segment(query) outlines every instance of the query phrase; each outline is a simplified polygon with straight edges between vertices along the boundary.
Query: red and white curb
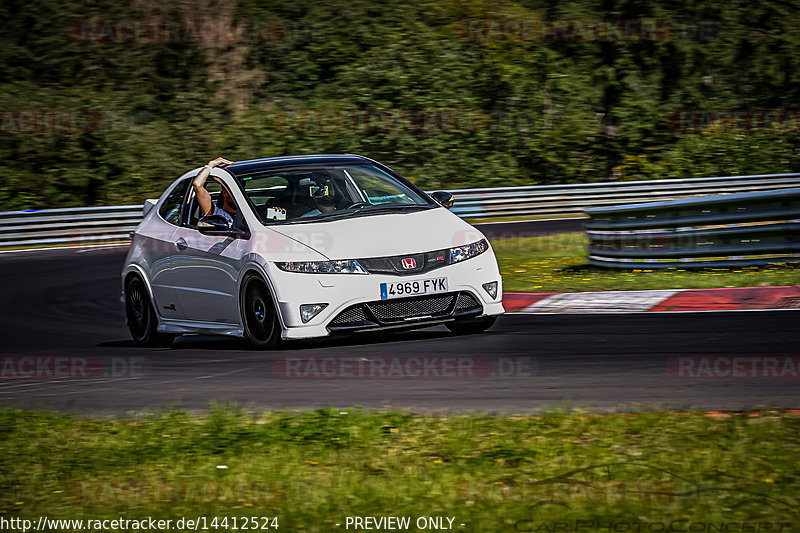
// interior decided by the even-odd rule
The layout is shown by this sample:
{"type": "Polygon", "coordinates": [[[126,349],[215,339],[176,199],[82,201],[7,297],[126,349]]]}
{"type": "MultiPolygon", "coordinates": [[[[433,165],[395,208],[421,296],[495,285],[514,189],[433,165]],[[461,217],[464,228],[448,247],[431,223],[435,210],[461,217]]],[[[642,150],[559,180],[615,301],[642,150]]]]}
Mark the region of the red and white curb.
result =
{"type": "Polygon", "coordinates": [[[641,291],[614,291],[571,293],[504,293],[503,304],[507,312],[555,314],[560,313],[586,314],[593,313],[683,312],[746,310],[800,309],[800,285],[795,286],[700,289],[649,290],[641,291]]]}

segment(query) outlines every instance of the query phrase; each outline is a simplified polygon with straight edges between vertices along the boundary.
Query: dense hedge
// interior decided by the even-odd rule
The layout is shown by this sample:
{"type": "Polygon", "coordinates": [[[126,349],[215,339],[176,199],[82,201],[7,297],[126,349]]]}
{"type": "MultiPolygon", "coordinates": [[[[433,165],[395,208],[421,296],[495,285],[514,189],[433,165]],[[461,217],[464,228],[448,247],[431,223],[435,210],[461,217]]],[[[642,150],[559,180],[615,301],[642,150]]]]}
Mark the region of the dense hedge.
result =
{"type": "Polygon", "coordinates": [[[389,0],[198,1],[192,9],[146,0],[136,2],[68,0],[5,0],[0,7],[5,26],[0,38],[0,165],[3,171],[0,194],[4,210],[34,207],[135,203],[159,193],[166,183],[188,168],[219,154],[232,159],[300,153],[354,152],[375,157],[427,188],[448,188],[800,171],[800,116],[782,111],[800,108],[800,10],[790,2],[763,3],[752,0],[713,0],[705,3],[584,0],[569,2],[453,0],[401,3],[389,0]],[[192,38],[190,21],[217,21],[235,20],[228,41],[192,38]],[[137,22],[181,21],[177,39],[125,32],[137,22]],[[758,112],[736,115],[734,121],[713,122],[733,110],[758,112]],[[776,111],[764,121],[762,111],[776,111]]]}

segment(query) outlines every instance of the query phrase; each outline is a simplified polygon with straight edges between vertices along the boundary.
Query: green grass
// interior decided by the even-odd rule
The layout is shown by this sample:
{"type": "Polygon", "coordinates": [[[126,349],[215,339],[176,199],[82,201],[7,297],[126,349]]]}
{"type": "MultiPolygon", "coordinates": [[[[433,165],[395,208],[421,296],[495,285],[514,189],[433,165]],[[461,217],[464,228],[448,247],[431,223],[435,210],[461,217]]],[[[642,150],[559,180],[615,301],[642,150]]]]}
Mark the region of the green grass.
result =
{"type": "Polygon", "coordinates": [[[222,516],[278,516],[283,531],[341,531],[346,516],[455,516],[458,532],[513,531],[518,520],[544,522],[586,520],[657,522],[685,519],[693,521],[797,521],[800,450],[800,419],[795,412],[764,411],[759,413],[724,415],[643,413],[600,416],[552,411],[536,417],[515,419],[478,415],[432,416],[336,409],[304,413],[250,412],[230,407],[215,407],[205,416],[193,417],[176,410],[127,421],[104,419],[74,419],[69,416],[7,409],[0,412],[0,518],[113,518],[222,516]],[[212,493],[179,491],[156,502],[143,487],[185,486],[214,487],[233,482],[256,483],[271,488],[259,497],[221,498],[212,493]],[[535,505],[544,499],[557,500],[567,505],[535,505]],[[642,494],[640,490],[657,487],[662,494],[642,494]]]}
{"type": "Polygon", "coordinates": [[[756,286],[784,286],[800,284],[800,265],[775,265],[756,267],[691,269],[680,269],[672,268],[660,270],[638,269],[611,269],[588,265],[586,247],[587,241],[583,233],[566,233],[543,237],[497,240],[492,242],[499,264],[505,292],[583,292],[592,291],[691,288],[743,287],[756,286]]]}

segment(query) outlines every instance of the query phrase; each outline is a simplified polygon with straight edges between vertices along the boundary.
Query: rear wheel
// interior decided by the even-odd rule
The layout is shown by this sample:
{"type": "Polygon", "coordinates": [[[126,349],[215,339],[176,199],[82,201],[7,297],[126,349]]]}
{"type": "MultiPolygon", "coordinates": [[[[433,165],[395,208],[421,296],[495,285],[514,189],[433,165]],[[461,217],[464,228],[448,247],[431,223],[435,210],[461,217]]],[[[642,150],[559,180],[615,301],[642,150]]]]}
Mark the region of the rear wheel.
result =
{"type": "Polygon", "coordinates": [[[482,317],[475,319],[460,321],[446,323],[446,327],[453,333],[459,335],[475,334],[482,333],[489,329],[496,321],[496,316],[491,316],[489,317],[482,317]]]}
{"type": "Polygon", "coordinates": [[[263,349],[274,348],[279,343],[281,330],[279,318],[269,291],[265,282],[259,275],[251,274],[243,281],[240,302],[242,320],[246,337],[254,348],[263,349]]]}
{"type": "Polygon", "coordinates": [[[138,346],[168,346],[174,340],[174,335],[157,332],[158,321],[146,287],[142,279],[137,275],[128,276],[125,285],[125,307],[127,324],[134,341],[138,346]]]}

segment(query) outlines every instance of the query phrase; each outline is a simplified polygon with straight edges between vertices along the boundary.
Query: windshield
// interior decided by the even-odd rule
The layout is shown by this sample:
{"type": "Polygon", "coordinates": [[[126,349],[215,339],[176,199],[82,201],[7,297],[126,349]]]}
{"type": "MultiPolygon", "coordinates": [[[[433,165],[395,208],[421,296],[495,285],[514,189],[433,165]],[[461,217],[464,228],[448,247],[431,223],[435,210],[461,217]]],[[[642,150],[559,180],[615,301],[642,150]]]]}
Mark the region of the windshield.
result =
{"type": "Polygon", "coordinates": [[[268,223],[283,222],[297,222],[373,214],[389,211],[400,211],[435,207],[430,201],[400,180],[370,163],[356,165],[327,166],[313,167],[309,166],[278,169],[241,177],[244,190],[263,222],[268,223]]]}

